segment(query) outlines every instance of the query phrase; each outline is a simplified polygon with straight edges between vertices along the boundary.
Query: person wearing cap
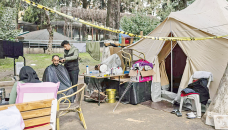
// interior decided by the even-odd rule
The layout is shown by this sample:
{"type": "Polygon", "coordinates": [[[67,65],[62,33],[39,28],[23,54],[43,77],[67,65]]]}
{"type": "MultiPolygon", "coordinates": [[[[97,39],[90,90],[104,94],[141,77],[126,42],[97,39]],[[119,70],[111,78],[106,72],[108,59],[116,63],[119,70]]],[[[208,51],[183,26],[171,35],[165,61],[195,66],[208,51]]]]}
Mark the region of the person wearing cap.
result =
{"type": "MultiPolygon", "coordinates": [[[[65,64],[64,65],[68,72],[72,83],[72,86],[77,84],[78,82],[79,66],[78,62],[79,56],[79,50],[68,42],[69,41],[64,40],[61,44],[62,47],[64,47],[64,58],[59,61],[65,64]]],[[[77,87],[73,87],[75,93],[77,91],[77,87]]]]}

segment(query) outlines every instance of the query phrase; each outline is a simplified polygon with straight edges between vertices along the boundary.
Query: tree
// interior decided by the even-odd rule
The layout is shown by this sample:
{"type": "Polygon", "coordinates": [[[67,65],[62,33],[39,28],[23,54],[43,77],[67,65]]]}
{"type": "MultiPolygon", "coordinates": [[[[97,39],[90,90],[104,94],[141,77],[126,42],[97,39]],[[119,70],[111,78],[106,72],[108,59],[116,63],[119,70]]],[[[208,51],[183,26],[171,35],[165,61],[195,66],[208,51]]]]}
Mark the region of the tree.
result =
{"type": "MultiPolygon", "coordinates": [[[[120,0],[108,0],[107,5],[107,13],[106,22],[106,26],[109,27],[116,29],[119,29],[120,25],[120,0]]],[[[114,34],[109,32],[105,35],[106,40],[107,39],[108,39],[112,38],[110,39],[114,38],[110,36],[114,34]]]]}
{"type": "Polygon", "coordinates": [[[152,19],[144,15],[142,14],[144,13],[136,13],[135,16],[125,16],[121,19],[120,24],[122,29],[127,32],[131,32],[131,33],[139,35],[141,30],[142,32],[143,30],[143,34],[146,35],[151,32],[155,27],[156,29],[156,27],[159,22],[160,21],[156,18],[152,19]]]}
{"type": "Polygon", "coordinates": [[[7,7],[2,7],[4,6],[0,4],[0,39],[7,40],[12,40],[16,39],[19,33],[19,30],[16,30],[16,28],[17,22],[16,24],[17,13],[16,9],[7,7]]]}
{"type": "Polygon", "coordinates": [[[157,8],[157,15],[160,19],[161,22],[172,12],[178,11],[183,9],[187,7],[189,5],[195,1],[196,0],[164,0],[160,3],[162,6],[162,8],[157,8]]]}
{"type": "MultiPolygon", "coordinates": [[[[54,20],[55,17],[54,14],[51,13],[47,11],[39,9],[35,7],[29,6],[31,7],[28,7],[23,19],[24,20],[28,22],[36,23],[40,24],[44,24],[49,33],[49,43],[47,51],[48,54],[52,54],[53,50],[52,52],[53,35],[53,29],[51,24],[51,20],[54,20]]],[[[38,4],[40,4],[50,8],[54,8],[58,9],[60,7],[59,2],[61,1],[51,0],[33,0],[38,4]]]]}
{"type": "Polygon", "coordinates": [[[37,24],[38,25],[44,24],[42,22],[42,17],[41,19],[42,15],[41,10],[39,9],[36,8],[38,7],[29,6],[26,10],[24,15],[23,20],[24,21],[37,24]]]}

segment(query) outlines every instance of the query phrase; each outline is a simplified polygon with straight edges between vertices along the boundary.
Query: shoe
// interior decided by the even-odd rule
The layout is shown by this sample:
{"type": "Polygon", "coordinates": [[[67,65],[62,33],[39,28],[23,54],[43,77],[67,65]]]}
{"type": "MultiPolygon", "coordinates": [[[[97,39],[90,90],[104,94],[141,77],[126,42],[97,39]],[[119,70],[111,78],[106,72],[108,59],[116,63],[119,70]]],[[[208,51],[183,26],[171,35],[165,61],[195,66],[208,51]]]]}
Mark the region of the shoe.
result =
{"type": "Polygon", "coordinates": [[[187,116],[192,114],[196,115],[196,112],[191,112],[186,114],[187,116]]]}
{"type": "Polygon", "coordinates": [[[173,110],[172,110],[171,114],[177,114],[175,113],[179,110],[175,109],[173,110]]]}
{"type": "Polygon", "coordinates": [[[176,115],[179,117],[183,116],[182,115],[182,113],[178,110],[177,109],[176,115]]]}
{"type": "Polygon", "coordinates": [[[193,112],[186,117],[189,119],[193,119],[197,118],[195,114],[193,112]]]}

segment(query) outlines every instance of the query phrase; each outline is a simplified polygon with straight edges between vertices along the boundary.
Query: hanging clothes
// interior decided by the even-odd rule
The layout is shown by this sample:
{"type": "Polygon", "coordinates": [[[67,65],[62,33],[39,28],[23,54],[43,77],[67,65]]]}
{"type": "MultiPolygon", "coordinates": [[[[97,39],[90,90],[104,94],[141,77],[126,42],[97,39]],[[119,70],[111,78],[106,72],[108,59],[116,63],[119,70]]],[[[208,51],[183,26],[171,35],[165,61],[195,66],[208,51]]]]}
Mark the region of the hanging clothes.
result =
{"type": "Polygon", "coordinates": [[[13,43],[14,45],[14,58],[17,58],[17,60],[19,56],[23,56],[23,43],[21,42],[15,42],[13,43]]]}
{"type": "Polygon", "coordinates": [[[100,60],[100,42],[87,42],[86,45],[86,52],[88,52],[92,58],[98,61],[100,60]]]}
{"type": "Polygon", "coordinates": [[[3,41],[3,42],[4,56],[13,58],[14,54],[14,50],[13,47],[14,49],[12,42],[10,41],[3,41]]]}
{"type": "Polygon", "coordinates": [[[103,46],[102,60],[103,61],[107,59],[107,58],[111,56],[110,52],[110,48],[108,47],[103,46]]]}
{"type": "Polygon", "coordinates": [[[193,90],[197,93],[199,93],[200,101],[202,104],[206,105],[208,101],[209,98],[210,100],[209,89],[207,87],[208,80],[206,78],[202,78],[193,83],[189,84],[187,88],[189,88],[193,90]]]}
{"type": "Polygon", "coordinates": [[[21,42],[5,41],[3,41],[3,45],[4,55],[6,57],[14,58],[18,59],[19,56],[23,56],[23,43],[21,42]]]}
{"type": "Polygon", "coordinates": [[[3,41],[0,40],[0,59],[4,59],[5,58],[4,53],[3,45],[3,41]]]}

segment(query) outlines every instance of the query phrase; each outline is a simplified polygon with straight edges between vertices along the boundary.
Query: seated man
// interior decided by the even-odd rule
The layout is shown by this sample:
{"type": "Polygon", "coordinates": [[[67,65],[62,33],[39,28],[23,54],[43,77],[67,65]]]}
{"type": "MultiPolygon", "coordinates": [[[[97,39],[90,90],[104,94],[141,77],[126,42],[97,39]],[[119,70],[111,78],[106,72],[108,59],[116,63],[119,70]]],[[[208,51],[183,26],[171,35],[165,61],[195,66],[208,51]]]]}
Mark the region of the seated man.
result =
{"type": "MultiPolygon", "coordinates": [[[[70,87],[71,87],[71,83],[69,75],[65,67],[59,64],[59,57],[58,55],[54,55],[53,54],[52,59],[53,64],[49,65],[45,70],[44,74],[43,75],[43,82],[53,82],[55,83],[60,82],[59,90],[58,91],[64,90],[70,87]]],[[[74,93],[73,89],[71,89],[65,92],[63,93],[66,95],[69,95],[74,93]]],[[[71,97],[69,99],[71,102],[72,103],[74,102],[74,98],[75,96],[71,97]]],[[[62,95],[58,94],[57,97],[58,99],[64,96],[64,95],[62,95]]]]}

